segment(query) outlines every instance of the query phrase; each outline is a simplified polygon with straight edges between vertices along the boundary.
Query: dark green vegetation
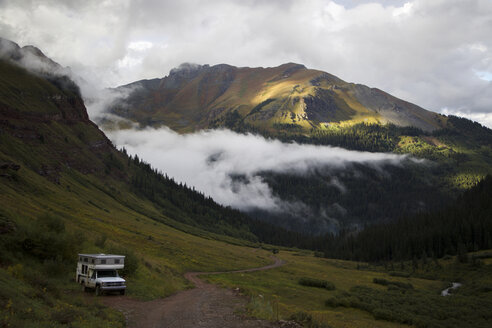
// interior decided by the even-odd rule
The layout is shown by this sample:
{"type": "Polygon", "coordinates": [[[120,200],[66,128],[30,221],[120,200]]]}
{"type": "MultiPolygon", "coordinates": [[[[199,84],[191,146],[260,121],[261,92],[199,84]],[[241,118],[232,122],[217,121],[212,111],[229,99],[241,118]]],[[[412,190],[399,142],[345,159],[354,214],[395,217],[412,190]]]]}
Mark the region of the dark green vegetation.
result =
{"type": "MultiPolygon", "coordinates": [[[[280,318],[293,318],[308,327],[397,327],[403,322],[432,327],[484,327],[490,319],[490,302],[492,287],[490,254],[486,252],[468,254],[467,252],[487,247],[487,235],[476,231],[487,231],[490,209],[490,179],[486,180],[459,199],[454,210],[464,209],[451,222],[452,208],[417,217],[415,229],[406,241],[413,248],[401,247],[401,261],[394,256],[389,257],[383,239],[373,240],[376,252],[359,253],[384,262],[385,266],[321,258],[322,254],[305,251],[288,251],[283,248],[259,244],[263,240],[276,244],[323,250],[334,241],[332,237],[322,236],[311,238],[254,220],[236,211],[218,205],[208,198],[158,172],[138,158],[117,150],[89,119],[76,89],[59,76],[35,75],[0,59],[0,325],[16,327],[120,327],[124,325],[123,315],[102,306],[93,294],[84,294],[74,280],[76,252],[108,252],[125,254],[127,258],[124,274],[130,296],[147,299],[167,296],[190,286],[181,275],[188,271],[220,271],[260,266],[269,263],[272,250],[288,262],[286,266],[267,271],[213,276],[209,279],[230,287],[238,287],[251,298],[250,314],[275,319],[277,304],[280,318]],[[440,259],[427,238],[442,231],[444,237],[451,236],[450,248],[443,253],[456,253],[457,257],[445,256],[440,259]],[[447,298],[438,295],[452,281],[460,281],[464,285],[447,298]],[[440,224],[421,225],[425,217],[440,224]],[[436,213],[444,213],[442,219],[435,219],[436,213]],[[455,241],[455,235],[465,236],[455,241]]],[[[458,167],[461,173],[456,176],[461,185],[472,185],[487,168],[489,130],[456,118],[448,118],[455,127],[432,134],[410,131],[406,137],[394,137],[402,149],[424,149],[445,141],[450,149],[443,149],[442,163],[458,167]],[[453,150],[462,154],[446,157],[453,150]]],[[[400,129],[392,126],[376,127],[361,125],[355,128],[367,140],[373,135],[400,129]]],[[[374,170],[358,167],[374,184],[389,187],[374,170]]],[[[342,240],[335,256],[352,258],[356,253],[342,240]]],[[[403,170],[390,173],[410,182],[420,174],[408,175],[403,170]]],[[[396,224],[373,228],[375,232],[387,226],[402,239],[405,235],[396,224]]],[[[281,181],[275,190],[280,194],[290,181],[277,177],[281,181]]],[[[256,115],[276,104],[274,100],[263,104],[256,115]]],[[[349,179],[342,181],[352,188],[362,187],[349,179]]],[[[322,187],[315,186],[309,193],[323,193],[322,187]]],[[[408,195],[422,193],[423,189],[409,189],[408,195]]],[[[292,180],[293,184],[312,183],[308,180],[292,180]]],[[[329,183],[331,176],[320,174],[329,183]]],[[[313,195],[313,204],[320,201],[313,195]]]]}
{"type": "MultiPolygon", "coordinates": [[[[0,321],[1,326],[26,327],[53,327],[67,325],[75,327],[117,327],[125,324],[122,315],[100,306],[96,300],[81,293],[81,288],[73,281],[77,252],[111,252],[125,254],[128,258],[123,273],[128,283],[130,295],[146,298],[163,297],[190,286],[182,276],[185,271],[224,270],[262,265],[270,261],[265,251],[252,252],[250,249],[234,245],[258,246],[258,238],[250,231],[249,222],[256,229],[263,227],[264,223],[256,224],[240,213],[220,206],[189,188],[178,184],[154,170],[137,158],[131,158],[116,149],[95,124],[88,119],[86,110],[79,95],[70,83],[60,83],[67,78],[47,73],[30,73],[7,60],[0,60],[0,321]]],[[[275,227],[265,226],[271,231],[275,227]]]]}
{"type": "Polygon", "coordinates": [[[487,177],[462,195],[451,205],[444,209],[428,213],[423,213],[415,217],[402,219],[396,222],[387,224],[370,226],[357,234],[347,233],[326,240],[325,256],[367,261],[396,261],[404,259],[423,258],[430,260],[443,257],[447,254],[457,255],[466,258],[466,252],[492,248],[492,175],[487,177]]]}
{"type": "Polygon", "coordinates": [[[303,277],[299,279],[299,284],[305,286],[315,287],[320,288],[324,288],[328,290],[335,290],[335,285],[332,283],[325,280],[315,279],[313,278],[303,277]]]}
{"type": "Polygon", "coordinates": [[[293,204],[300,201],[307,206],[308,210],[301,209],[301,213],[282,213],[278,215],[267,213],[259,213],[258,216],[297,231],[319,234],[327,232],[337,232],[354,227],[363,227],[374,223],[392,221],[399,217],[413,215],[421,211],[439,208],[447,203],[452,197],[452,193],[437,187],[442,183],[439,179],[440,167],[429,164],[416,163],[411,160],[402,160],[401,165],[383,164],[376,167],[363,164],[349,164],[345,167],[335,169],[331,168],[319,169],[306,175],[284,174],[267,172],[260,174],[278,197],[293,204]],[[301,215],[303,220],[298,220],[301,215]]]}
{"type": "Polygon", "coordinates": [[[385,286],[389,286],[389,288],[394,288],[409,289],[413,289],[413,285],[409,283],[404,283],[397,281],[389,281],[385,279],[374,278],[373,281],[375,284],[379,284],[385,286]]]}
{"type": "Polygon", "coordinates": [[[225,127],[240,133],[253,133],[287,142],[336,146],[351,150],[408,154],[426,162],[403,161],[401,166],[385,165],[376,168],[368,165],[352,165],[343,169],[322,169],[303,175],[262,172],[260,176],[280,199],[291,204],[297,211],[288,210],[283,213],[253,212],[251,216],[290,230],[311,234],[342,231],[375,223],[393,221],[443,207],[488,174],[492,174],[492,130],[466,119],[436,114],[391,96],[377,89],[345,82],[332,75],[291,63],[272,68],[237,68],[229,65],[205,66],[183,65],[162,79],[136,82],[123,88],[139,87],[128,97],[108,110],[146,126],[168,126],[176,131],[186,133],[201,129],[225,127]]]}
{"type": "Polygon", "coordinates": [[[211,198],[204,195],[185,185],[176,183],[173,179],[163,175],[136,156],[127,158],[128,167],[131,171],[135,170],[130,182],[133,191],[137,194],[145,197],[162,208],[162,214],[168,217],[173,217],[173,221],[156,219],[174,227],[191,233],[195,232],[188,226],[197,227],[203,230],[254,242],[258,241],[285,246],[295,246],[302,245],[307,247],[314,242],[308,235],[286,230],[268,223],[253,219],[240,211],[219,205],[211,198]],[[185,226],[176,223],[175,221],[186,224],[185,226]]]}
{"type": "MultiPolygon", "coordinates": [[[[89,299],[84,298],[82,294],[74,292],[82,290],[74,283],[68,283],[73,280],[74,264],[74,256],[85,240],[86,236],[66,231],[64,220],[52,216],[44,215],[27,226],[16,225],[1,214],[0,219],[0,292],[1,316],[0,323],[6,327],[52,327],[72,325],[80,327],[102,327],[107,326],[124,327],[124,319],[121,315],[103,307],[89,299]]],[[[126,276],[131,276],[135,272],[125,272],[126,276]]]]}
{"type": "Polygon", "coordinates": [[[280,256],[291,264],[278,270],[245,274],[240,276],[231,274],[208,277],[212,281],[230,287],[238,287],[251,297],[252,309],[259,315],[267,318],[275,314],[275,306],[278,301],[281,316],[290,317],[302,323],[307,327],[394,327],[408,326],[425,327],[487,327],[491,318],[490,308],[492,300],[492,264],[490,254],[486,252],[473,253],[469,256],[483,259],[479,265],[475,262],[461,263],[458,257],[448,257],[436,260],[401,261],[397,264],[386,263],[385,265],[316,258],[306,252],[291,252],[281,251],[280,256]],[[336,291],[299,285],[299,280],[308,276],[312,280],[324,280],[328,278],[336,287],[336,291]],[[462,286],[452,291],[451,296],[441,297],[441,291],[457,281],[461,282],[462,286]]]}
{"type": "MultiPolygon", "coordinates": [[[[331,308],[344,307],[356,308],[371,313],[376,319],[396,322],[421,327],[487,327],[492,317],[490,310],[492,303],[491,295],[492,287],[490,279],[491,265],[477,262],[461,263],[459,257],[451,258],[447,260],[433,261],[418,260],[418,263],[402,262],[401,265],[406,272],[408,277],[424,277],[428,279],[455,281],[461,281],[464,285],[452,291],[451,296],[442,297],[438,290],[431,292],[414,287],[409,283],[378,278],[374,278],[375,283],[387,286],[387,290],[378,289],[365,285],[351,287],[348,291],[338,292],[326,300],[326,306],[331,308]]],[[[472,256],[485,258],[490,256],[490,254],[477,253],[472,256]]],[[[443,284],[443,289],[447,286],[443,284]]]]}
{"type": "Polygon", "coordinates": [[[479,293],[473,288],[465,288],[450,297],[443,297],[438,294],[432,294],[421,291],[410,291],[400,288],[390,288],[391,284],[387,291],[378,290],[364,286],[355,286],[347,292],[342,292],[326,300],[326,307],[347,307],[359,309],[371,313],[376,320],[385,320],[424,328],[452,327],[488,327],[492,318],[490,308],[492,304],[491,300],[478,298],[484,293],[479,293]],[[473,293],[473,295],[463,295],[459,293],[473,293]]]}

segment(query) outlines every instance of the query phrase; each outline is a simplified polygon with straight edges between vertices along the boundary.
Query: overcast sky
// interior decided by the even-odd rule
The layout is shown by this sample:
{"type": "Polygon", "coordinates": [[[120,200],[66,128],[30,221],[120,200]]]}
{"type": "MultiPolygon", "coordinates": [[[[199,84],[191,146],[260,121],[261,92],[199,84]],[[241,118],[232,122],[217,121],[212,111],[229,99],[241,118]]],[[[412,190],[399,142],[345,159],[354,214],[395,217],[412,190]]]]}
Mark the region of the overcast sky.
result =
{"type": "Polygon", "coordinates": [[[39,47],[50,57],[64,66],[70,66],[73,70],[98,87],[116,86],[140,79],[166,76],[169,70],[183,62],[210,64],[226,63],[238,66],[276,66],[286,62],[296,62],[332,73],[347,81],[360,83],[379,88],[431,110],[468,116],[492,128],[492,0],[417,0],[413,1],[327,0],[298,1],[288,0],[264,1],[255,0],[219,1],[105,0],[0,0],[0,36],[23,45],[31,44],[39,47]]]}

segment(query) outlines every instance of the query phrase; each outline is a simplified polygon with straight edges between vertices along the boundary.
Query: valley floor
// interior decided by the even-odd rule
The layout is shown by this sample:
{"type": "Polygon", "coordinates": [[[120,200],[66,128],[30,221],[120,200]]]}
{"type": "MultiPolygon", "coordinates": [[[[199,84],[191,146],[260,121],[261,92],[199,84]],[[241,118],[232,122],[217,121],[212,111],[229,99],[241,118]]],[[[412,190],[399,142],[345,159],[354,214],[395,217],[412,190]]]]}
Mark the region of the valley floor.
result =
{"type": "MultiPolygon", "coordinates": [[[[169,297],[146,302],[123,296],[110,296],[102,298],[103,303],[122,312],[125,316],[128,327],[148,328],[153,327],[174,327],[178,328],[195,327],[212,328],[216,327],[245,328],[278,327],[299,327],[296,323],[275,324],[266,320],[253,319],[241,314],[244,310],[247,300],[237,292],[230,289],[224,289],[202,281],[198,276],[202,274],[217,274],[226,272],[205,273],[191,272],[184,276],[195,285],[194,289],[179,292],[169,297]]],[[[236,271],[234,273],[261,271],[276,268],[285,264],[283,260],[274,257],[275,263],[262,267],[236,271]]]]}

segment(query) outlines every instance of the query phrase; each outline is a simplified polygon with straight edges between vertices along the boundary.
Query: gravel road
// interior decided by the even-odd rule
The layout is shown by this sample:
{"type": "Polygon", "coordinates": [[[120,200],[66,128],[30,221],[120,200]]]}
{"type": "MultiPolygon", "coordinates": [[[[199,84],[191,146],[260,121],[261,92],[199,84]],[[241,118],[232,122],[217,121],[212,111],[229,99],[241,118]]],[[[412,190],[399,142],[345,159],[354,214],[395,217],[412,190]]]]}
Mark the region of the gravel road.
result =
{"type": "Polygon", "coordinates": [[[247,299],[239,295],[235,291],[221,288],[203,281],[198,277],[205,274],[236,273],[260,271],[275,268],[286,264],[283,260],[273,257],[275,263],[263,267],[225,272],[190,272],[185,274],[186,279],[194,284],[196,288],[179,292],[167,298],[150,301],[141,301],[125,296],[112,296],[102,297],[101,301],[106,305],[121,311],[126,317],[128,327],[143,328],[228,328],[301,327],[291,322],[274,323],[263,320],[254,319],[239,315],[247,303],[247,299]]]}

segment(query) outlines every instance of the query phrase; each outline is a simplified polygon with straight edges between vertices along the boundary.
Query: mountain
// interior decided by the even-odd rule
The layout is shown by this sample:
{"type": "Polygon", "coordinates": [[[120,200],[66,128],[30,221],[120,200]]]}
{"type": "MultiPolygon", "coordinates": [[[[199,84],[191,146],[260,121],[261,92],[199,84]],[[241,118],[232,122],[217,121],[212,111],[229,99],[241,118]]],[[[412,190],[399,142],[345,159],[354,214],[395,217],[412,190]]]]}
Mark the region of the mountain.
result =
{"type": "Polygon", "coordinates": [[[445,126],[445,117],[429,111],[377,89],[358,84],[348,83],[333,75],[318,70],[308,69],[303,65],[290,63],[271,68],[240,68],[224,64],[212,66],[206,65],[183,64],[179,67],[171,70],[168,76],[158,79],[138,81],[118,88],[122,90],[130,90],[130,96],[122,102],[115,104],[112,111],[122,116],[136,121],[144,125],[166,125],[179,132],[187,132],[200,129],[220,127],[232,127],[238,124],[251,126],[262,131],[274,132],[285,129],[302,132],[308,132],[314,129],[323,130],[338,126],[348,126],[360,123],[394,124],[398,126],[411,126],[427,131],[433,131],[445,126]]]}
{"type": "MultiPolygon", "coordinates": [[[[287,203],[306,205],[306,211],[289,211],[278,214],[255,210],[249,214],[295,231],[315,232],[336,231],[352,225],[361,227],[371,223],[385,222],[443,206],[452,200],[464,189],[470,188],[486,175],[492,173],[492,130],[462,118],[437,114],[392,96],[378,89],[346,82],[333,75],[297,64],[290,63],[271,68],[240,68],[224,64],[215,66],[186,64],[174,69],[165,78],[138,81],[116,89],[127,96],[110,105],[109,111],[145,126],[167,126],[181,133],[187,133],[202,129],[227,128],[237,132],[250,132],[288,142],[337,146],[352,150],[406,154],[427,160],[424,165],[405,162],[399,167],[386,166],[381,170],[365,165],[356,165],[340,171],[320,170],[303,176],[270,172],[261,172],[258,177],[265,181],[276,197],[287,203]],[[338,181],[344,190],[336,187],[338,181]]],[[[121,128],[107,121],[102,125],[108,129],[121,128]]]]}
{"type": "MultiPolygon", "coordinates": [[[[128,156],[124,150],[118,150],[89,118],[77,87],[71,80],[69,71],[55,63],[39,69],[23,56],[42,62],[48,58],[34,47],[19,47],[9,42],[7,52],[0,42],[0,326],[9,327],[125,327],[133,314],[105,307],[99,299],[85,295],[73,279],[77,252],[126,254],[124,275],[132,302],[147,310],[145,300],[164,297],[192,287],[182,276],[187,271],[221,271],[256,267],[271,263],[271,252],[279,249],[258,242],[267,241],[321,250],[328,240],[324,237],[310,238],[250,219],[240,212],[218,205],[211,199],[160,173],[136,156],[128,156]]],[[[270,271],[210,276],[221,286],[237,289],[251,297],[250,308],[246,313],[274,320],[292,318],[311,326],[363,325],[387,326],[390,322],[436,327],[474,326],[486,327],[490,318],[490,265],[471,266],[444,259],[435,267],[428,261],[410,272],[400,272],[398,277],[379,266],[317,258],[323,254],[282,248],[277,256],[287,261],[287,266],[270,271]],[[456,281],[456,276],[464,285],[455,298],[443,300],[439,294],[446,281],[456,281]],[[337,286],[335,291],[317,287],[329,285],[337,286]],[[374,283],[389,284],[387,291],[374,283]],[[281,313],[274,313],[274,303],[281,313]]],[[[468,152],[459,157],[459,163],[468,169],[487,157],[489,132],[469,121],[451,118],[453,129],[436,130],[435,138],[448,143],[468,137],[461,147],[468,152]]],[[[367,175],[372,184],[364,185],[353,175],[350,189],[364,187],[360,195],[373,197],[378,193],[370,190],[371,185],[396,188],[387,191],[389,196],[404,187],[416,194],[407,198],[417,198],[420,179],[428,173],[403,166],[388,174],[365,167],[354,170],[367,175]],[[401,178],[401,185],[391,183],[391,176],[401,178]]],[[[264,178],[275,182],[279,193],[287,186],[312,196],[323,190],[323,179],[307,180],[314,190],[298,188],[307,181],[269,175],[264,178]]],[[[481,188],[456,204],[485,204],[490,208],[488,197],[477,203],[466,201],[484,196],[483,189],[490,195],[490,179],[481,188]]],[[[392,126],[384,127],[392,138],[402,131],[392,126]]],[[[371,137],[385,130],[362,127],[371,137]]],[[[206,306],[221,309],[219,302],[204,300],[206,306]]],[[[353,203],[372,203],[375,199],[354,198],[353,203]]],[[[487,262],[491,254],[477,254],[487,262]]],[[[350,257],[345,248],[337,255],[350,257]]],[[[437,165],[434,174],[445,167],[437,165]]],[[[490,213],[473,209],[479,215],[490,213]]],[[[126,301],[111,297],[111,302],[126,301]]],[[[411,266],[402,262],[402,270],[411,266]]],[[[450,226],[454,230],[459,222],[450,226]]],[[[473,212],[467,219],[473,220],[473,212]]]]}
{"type": "MultiPolygon", "coordinates": [[[[213,226],[212,221],[205,225],[206,216],[223,218],[225,225],[228,218],[238,217],[237,213],[227,210],[200,194],[185,186],[176,183],[170,178],[159,173],[137,157],[131,157],[116,148],[100,129],[89,118],[77,85],[66,75],[59,75],[68,72],[33,47],[20,48],[10,41],[2,40],[0,51],[0,126],[1,130],[0,171],[6,187],[31,183],[29,179],[23,180],[24,174],[34,174],[41,177],[54,186],[66,190],[73,191],[68,181],[75,179],[80,183],[95,184],[106,192],[121,194],[123,190],[129,194],[155,204],[161,212],[171,213],[174,220],[194,225],[213,226]],[[194,214],[191,219],[188,209],[202,213],[202,217],[194,214]],[[182,201],[187,202],[189,206],[180,209],[182,201]],[[37,66],[37,61],[48,65],[37,66]],[[29,56],[29,66],[24,59],[29,56]],[[159,198],[162,193],[166,193],[166,197],[159,198]]],[[[257,239],[249,232],[241,237],[247,239],[257,239]]],[[[121,202],[126,197],[112,195],[121,202]]]]}
{"type": "Polygon", "coordinates": [[[210,198],[158,172],[136,156],[128,156],[124,151],[118,150],[89,117],[77,86],[67,75],[69,71],[49,59],[34,47],[21,47],[1,39],[0,47],[0,325],[16,327],[56,327],[68,324],[89,327],[123,327],[125,322],[117,313],[85,301],[73,279],[77,253],[115,252],[127,255],[125,273],[131,294],[144,298],[163,297],[190,286],[181,274],[187,271],[218,271],[270,263],[268,252],[261,250],[254,254],[247,246],[258,246],[261,241],[274,241],[287,244],[299,244],[305,237],[251,219],[240,212],[220,206],[210,198]]]}

